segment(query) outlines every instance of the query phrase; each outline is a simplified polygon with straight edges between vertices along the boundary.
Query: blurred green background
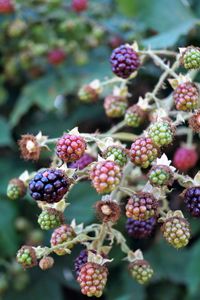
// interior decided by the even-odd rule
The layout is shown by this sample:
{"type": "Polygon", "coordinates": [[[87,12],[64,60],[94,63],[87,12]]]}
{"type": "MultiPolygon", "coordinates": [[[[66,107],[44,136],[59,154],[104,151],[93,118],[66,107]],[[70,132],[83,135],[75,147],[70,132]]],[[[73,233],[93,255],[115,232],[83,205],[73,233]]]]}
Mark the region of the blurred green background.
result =
{"type": "MultiPolygon", "coordinates": [[[[9,201],[6,195],[7,184],[10,179],[18,176],[26,169],[32,171],[49,164],[49,153],[43,153],[38,163],[23,162],[16,143],[22,133],[38,134],[39,130],[53,138],[59,136],[66,130],[79,126],[81,132],[93,132],[98,129],[102,132],[114,124],[105,117],[101,100],[97,104],[85,105],[78,100],[77,93],[81,85],[97,78],[102,79],[112,76],[109,63],[109,56],[113,48],[124,42],[138,41],[140,47],[167,48],[175,49],[191,44],[199,46],[200,38],[200,1],[190,0],[90,0],[88,9],[80,15],[70,10],[70,0],[23,0],[15,2],[17,9],[15,13],[0,16],[0,176],[0,299],[13,300],[37,299],[46,300],[85,299],[79,292],[79,288],[73,277],[73,261],[80,249],[76,248],[70,257],[57,258],[54,269],[44,272],[36,268],[25,273],[14,264],[16,250],[24,243],[48,244],[50,234],[42,234],[37,223],[38,208],[28,197],[17,202],[9,201]],[[66,54],[65,60],[59,65],[52,65],[48,60],[49,51],[56,48],[62,48],[66,54]]],[[[128,242],[135,249],[141,246],[155,271],[155,275],[150,285],[142,288],[129,277],[126,263],[121,261],[122,254],[116,245],[111,254],[115,259],[111,266],[107,289],[102,299],[114,300],[200,300],[200,226],[198,220],[191,220],[193,237],[189,247],[180,251],[171,248],[159,238],[158,232],[149,240],[141,242],[128,238],[128,242]]],[[[92,206],[99,197],[87,182],[81,182],[70,194],[71,205],[65,214],[68,222],[74,217],[80,222],[87,224],[95,221],[92,206]]],[[[136,79],[129,88],[133,95],[131,102],[135,101],[147,91],[151,90],[161,72],[148,61],[136,79]]],[[[122,218],[117,227],[126,235],[124,228],[125,218],[122,218]]],[[[177,198],[177,191],[172,194],[172,200],[177,198]]]]}

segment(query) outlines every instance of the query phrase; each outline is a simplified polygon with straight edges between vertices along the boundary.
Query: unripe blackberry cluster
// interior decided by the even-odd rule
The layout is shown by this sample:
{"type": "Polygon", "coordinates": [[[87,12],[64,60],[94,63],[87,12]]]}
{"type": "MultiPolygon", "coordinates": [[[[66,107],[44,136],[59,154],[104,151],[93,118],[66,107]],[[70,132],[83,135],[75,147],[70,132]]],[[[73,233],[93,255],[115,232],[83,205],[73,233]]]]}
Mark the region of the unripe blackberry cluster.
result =
{"type": "Polygon", "coordinates": [[[10,181],[7,188],[7,196],[12,200],[18,200],[20,198],[24,197],[26,193],[26,187],[23,181],[17,178],[15,178],[11,180],[10,181]]]}
{"type": "Polygon", "coordinates": [[[65,133],[62,137],[58,139],[57,145],[56,148],[56,152],[59,158],[65,162],[73,162],[81,158],[83,155],[86,149],[86,145],[85,141],[81,136],[69,134],[65,133]]]}
{"type": "Polygon", "coordinates": [[[56,210],[57,209],[50,208],[49,209],[43,210],[39,216],[38,218],[38,222],[42,230],[47,230],[52,229],[58,227],[63,223],[64,223],[64,217],[63,213],[56,210]]]}
{"type": "Polygon", "coordinates": [[[107,147],[105,151],[103,152],[102,156],[106,159],[110,157],[112,154],[114,157],[114,161],[121,167],[122,167],[126,164],[128,160],[128,155],[127,157],[128,151],[126,149],[120,146],[114,145],[110,145],[112,146],[107,147]]]}
{"type": "Polygon", "coordinates": [[[157,146],[155,146],[151,138],[147,137],[148,138],[143,137],[142,138],[138,138],[131,146],[130,153],[131,160],[135,165],[140,166],[143,168],[148,168],[153,161],[159,156],[159,151],[157,146]]]}
{"type": "Polygon", "coordinates": [[[37,201],[45,201],[49,203],[52,203],[57,202],[61,200],[68,190],[70,184],[68,179],[62,170],[56,169],[46,169],[46,170],[38,172],[30,182],[29,185],[30,194],[33,199],[37,201]]]}
{"type": "Polygon", "coordinates": [[[126,207],[126,216],[135,220],[147,220],[152,217],[155,217],[157,214],[158,203],[157,201],[152,194],[148,193],[141,192],[137,194],[135,194],[129,199],[127,204],[126,207]]]}
{"type": "Polygon", "coordinates": [[[184,197],[184,201],[186,205],[186,207],[190,214],[194,217],[200,217],[200,187],[198,186],[194,186],[196,187],[191,187],[186,190],[184,197]]]}
{"type": "Polygon", "coordinates": [[[81,292],[89,297],[95,296],[96,297],[101,297],[102,294],[107,281],[108,270],[107,269],[104,265],[100,265],[96,263],[92,263],[88,262],[89,263],[84,264],[81,269],[78,276],[77,280],[79,283],[81,288],[81,292]]]}
{"type": "Polygon", "coordinates": [[[190,231],[189,224],[185,218],[178,217],[174,216],[175,217],[167,218],[166,220],[163,224],[162,226],[162,230],[164,238],[166,239],[168,243],[172,245],[173,247],[178,249],[184,247],[188,244],[190,237],[190,231]]]}
{"type": "Polygon", "coordinates": [[[143,284],[147,283],[151,278],[153,274],[153,270],[147,261],[143,260],[136,260],[136,261],[130,264],[129,267],[130,272],[133,277],[138,283],[143,284]]]}
{"type": "Polygon", "coordinates": [[[152,233],[155,227],[156,223],[156,219],[153,217],[146,220],[140,220],[142,221],[131,219],[133,218],[128,218],[126,222],[126,229],[129,235],[134,238],[139,239],[141,239],[149,237],[152,233]]]}
{"type": "Polygon", "coordinates": [[[167,121],[162,120],[164,121],[159,121],[154,123],[149,127],[148,132],[149,136],[152,140],[155,145],[159,147],[166,146],[173,142],[174,131],[171,124],[167,121]]]}
{"type": "Polygon", "coordinates": [[[55,229],[52,234],[50,242],[52,247],[56,246],[61,245],[64,243],[68,243],[69,244],[65,247],[56,249],[53,251],[58,255],[64,255],[67,253],[65,249],[72,249],[74,245],[73,243],[69,243],[75,238],[76,234],[71,226],[67,224],[65,224],[55,229]]]}
{"type": "Polygon", "coordinates": [[[136,105],[132,105],[134,106],[129,107],[125,114],[125,122],[127,126],[134,127],[139,127],[142,123],[144,121],[145,115],[145,111],[140,108],[140,106],[136,105]]]}
{"type": "Polygon", "coordinates": [[[23,267],[24,268],[30,268],[36,265],[37,265],[37,260],[35,251],[33,247],[29,246],[23,246],[22,248],[18,250],[17,255],[17,259],[18,263],[20,263],[23,267]]]}
{"type": "Polygon", "coordinates": [[[195,166],[198,160],[198,155],[196,150],[194,149],[196,148],[189,148],[185,146],[178,148],[175,152],[173,158],[173,164],[179,171],[184,172],[188,171],[189,170],[195,166]]]}
{"type": "Polygon", "coordinates": [[[199,69],[200,67],[200,48],[196,47],[188,46],[183,53],[181,58],[181,62],[185,68],[190,70],[193,69],[199,69]]]}
{"type": "Polygon", "coordinates": [[[121,171],[119,165],[113,161],[107,161],[109,160],[105,161],[100,161],[94,164],[91,169],[90,174],[90,178],[94,187],[98,193],[103,194],[109,193],[111,192],[119,185],[121,177],[121,171]]]}
{"type": "Polygon", "coordinates": [[[174,92],[173,96],[177,110],[186,111],[190,111],[196,109],[198,105],[199,99],[199,89],[196,84],[189,81],[187,82],[185,82],[178,85],[174,92]]]}
{"type": "Polygon", "coordinates": [[[106,97],[104,101],[104,107],[106,115],[111,118],[118,118],[123,116],[124,115],[128,105],[127,102],[127,100],[123,97],[111,95],[110,95],[106,97]]]}
{"type": "Polygon", "coordinates": [[[173,183],[173,173],[169,167],[165,165],[156,165],[152,167],[148,174],[148,178],[150,182],[153,186],[158,186],[158,187],[170,185],[173,183]]]}
{"type": "Polygon", "coordinates": [[[129,45],[121,45],[121,46],[113,50],[112,54],[110,58],[110,62],[112,67],[112,71],[119,77],[123,78],[127,78],[135,71],[139,68],[140,64],[140,60],[137,52],[129,45]]]}

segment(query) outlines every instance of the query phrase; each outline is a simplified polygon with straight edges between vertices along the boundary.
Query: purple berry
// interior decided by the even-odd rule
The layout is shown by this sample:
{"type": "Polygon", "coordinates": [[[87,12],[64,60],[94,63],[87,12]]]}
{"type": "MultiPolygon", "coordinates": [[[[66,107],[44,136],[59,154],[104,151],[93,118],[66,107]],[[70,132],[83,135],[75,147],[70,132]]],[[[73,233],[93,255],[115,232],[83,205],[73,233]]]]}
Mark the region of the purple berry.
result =
{"type": "Polygon", "coordinates": [[[113,50],[113,51],[110,58],[110,62],[112,66],[112,71],[119,77],[123,78],[127,78],[135,71],[139,68],[140,64],[140,60],[138,55],[136,51],[129,45],[121,45],[121,46],[113,50]]]}
{"type": "Polygon", "coordinates": [[[41,201],[45,201],[49,203],[52,203],[57,202],[61,200],[68,190],[70,183],[68,178],[64,173],[62,170],[54,169],[47,169],[45,170],[37,173],[34,178],[30,181],[29,186],[30,194],[33,199],[37,201],[39,200],[41,201]]]}
{"type": "Polygon", "coordinates": [[[95,160],[92,156],[86,153],[81,157],[81,158],[74,162],[69,164],[69,168],[72,168],[81,170],[88,166],[91,163],[95,160]]]}
{"type": "Polygon", "coordinates": [[[78,277],[81,269],[84,264],[87,263],[88,255],[88,251],[86,250],[82,250],[77,258],[75,259],[74,264],[75,271],[76,275],[76,277],[78,277]]]}
{"type": "Polygon", "coordinates": [[[138,239],[142,238],[146,238],[150,236],[156,224],[156,219],[152,217],[152,218],[149,219],[144,221],[134,220],[132,218],[128,218],[126,224],[126,229],[129,235],[135,238],[139,238],[138,239]]]}
{"type": "Polygon", "coordinates": [[[196,217],[200,217],[200,186],[196,187],[191,187],[186,190],[184,201],[186,205],[187,210],[189,211],[192,216],[196,217]]]}

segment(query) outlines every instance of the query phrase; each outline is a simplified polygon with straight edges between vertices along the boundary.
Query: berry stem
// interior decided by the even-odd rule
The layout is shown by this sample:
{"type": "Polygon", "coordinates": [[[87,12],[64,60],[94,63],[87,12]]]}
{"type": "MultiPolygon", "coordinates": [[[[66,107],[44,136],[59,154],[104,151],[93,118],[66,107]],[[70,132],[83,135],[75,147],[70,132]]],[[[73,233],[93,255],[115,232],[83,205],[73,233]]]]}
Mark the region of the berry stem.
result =
{"type": "MultiPolygon", "coordinates": [[[[172,76],[177,79],[179,78],[177,74],[170,68],[168,64],[165,64],[161,58],[153,53],[150,49],[148,52],[148,53],[150,57],[154,60],[155,64],[159,66],[166,71],[168,71],[166,72],[172,76]]],[[[178,68],[178,64],[177,62],[177,66],[178,68]]]]}
{"type": "Polygon", "coordinates": [[[165,50],[140,50],[139,53],[147,55],[149,55],[149,53],[150,51],[157,55],[161,55],[170,56],[177,57],[177,52],[173,51],[165,50]]]}

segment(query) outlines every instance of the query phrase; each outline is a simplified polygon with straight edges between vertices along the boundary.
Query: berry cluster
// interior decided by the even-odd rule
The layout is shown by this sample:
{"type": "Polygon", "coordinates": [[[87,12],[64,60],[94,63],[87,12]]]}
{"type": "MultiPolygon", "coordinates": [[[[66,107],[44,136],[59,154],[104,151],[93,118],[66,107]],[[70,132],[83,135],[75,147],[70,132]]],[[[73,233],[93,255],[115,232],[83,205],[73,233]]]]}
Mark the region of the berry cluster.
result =
{"type": "MultiPolygon", "coordinates": [[[[38,218],[38,223],[43,230],[53,229],[50,241],[50,247],[38,247],[24,246],[17,252],[17,261],[25,268],[36,266],[39,259],[39,266],[43,271],[53,267],[54,261],[49,254],[53,252],[58,255],[69,255],[76,244],[84,245],[84,249],[75,260],[75,276],[81,288],[81,292],[89,297],[101,297],[107,281],[109,264],[113,260],[108,257],[114,241],[124,253],[129,263],[129,269],[132,276],[138,283],[145,284],[150,280],[153,274],[153,270],[149,263],[144,259],[142,251],[129,249],[125,236],[114,226],[123,221],[122,215],[127,217],[125,226],[128,236],[137,239],[151,238],[154,243],[153,233],[157,224],[161,223],[161,231],[164,239],[173,247],[177,249],[187,246],[191,235],[189,223],[180,210],[170,210],[171,203],[168,199],[171,192],[170,187],[174,181],[185,189],[182,194],[187,211],[194,217],[200,217],[200,172],[194,178],[181,174],[196,166],[198,159],[198,152],[192,144],[192,134],[200,132],[199,91],[197,85],[182,75],[175,76],[175,71],[169,72],[170,67],[166,65],[166,73],[161,77],[152,93],[148,92],[133,105],[128,108],[128,84],[131,74],[138,69],[144,58],[150,53],[159,65],[161,60],[157,55],[158,51],[138,51],[136,46],[122,45],[113,51],[110,60],[113,72],[118,76],[102,82],[95,80],[88,85],[84,85],[79,91],[79,98],[85,102],[95,102],[99,96],[104,86],[120,82],[119,86],[113,87],[113,94],[108,94],[104,102],[104,106],[107,116],[114,118],[125,116],[123,120],[115,125],[105,133],[79,133],[77,127],[57,139],[49,139],[43,136],[24,135],[18,144],[25,159],[38,159],[42,148],[52,143],[56,145],[50,168],[42,169],[35,173],[24,173],[9,182],[7,194],[10,199],[18,199],[25,196],[27,185],[31,196],[42,210],[38,218]],[[69,225],[64,222],[64,212],[68,205],[66,202],[69,191],[79,182],[88,179],[96,191],[99,198],[94,207],[99,222],[89,225],[77,224],[75,218],[69,225]],[[187,134],[187,144],[178,148],[172,156],[172,163],[163,152],[166,146],[172,145],[175,136],[187,134]],[[170,83],[175,90],[165,99],[159,99],[157,93],[164,83],[164,79],[170,74],[174,75],[175,79],[169,79],[170,83]],[[189,127],[183,125],[175,130],[183,121],[189,119],[189,127]],[[129,128],[126,133],[126,125],[130,127],[137,127],[137,135],[129,128]],[[148,123],[146,130],[142,131],[141,125],[148,123]],[[177,110],[172,109],[174,99],[177,110]],[[176,112],[180,110],[185,112],[176,112]]],[[[198,68],[199,49],[190,47],[183,52],[182,61],[186,69],[198,68]]],[[[87,5],[87,1],[74,1],[71,8],[77,12],[83,11],[87,5]]],[[[163,59],[161,68],[165,63],[163,59]]]]}

